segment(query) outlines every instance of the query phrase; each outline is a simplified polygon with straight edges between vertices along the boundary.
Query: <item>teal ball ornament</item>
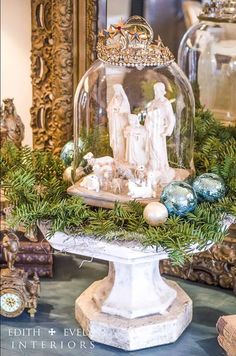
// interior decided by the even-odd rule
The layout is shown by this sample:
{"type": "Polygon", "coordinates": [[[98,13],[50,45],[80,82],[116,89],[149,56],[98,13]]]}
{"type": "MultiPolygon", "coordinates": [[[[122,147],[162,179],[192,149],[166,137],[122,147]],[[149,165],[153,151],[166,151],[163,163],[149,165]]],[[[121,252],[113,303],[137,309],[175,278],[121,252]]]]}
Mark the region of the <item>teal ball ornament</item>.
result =
{"type": "MultiPolygon", "coordinates": [[[[68,167],[72,164],[74,153],[74,141],[71,140],[66,143],[62,149],[60,155],[60,157],[64,163],[66,167],[68,167]]],[[[83,144],[80,138],[78,141],[78,144],[79,148],[83,148],[83,144]]]]}
{"type": "Polygon", "coordinates": [[[213,202],[217,201],[221,199],[225,196],[226,192],[226,187],[224,182],[222,178],[216,174],[210,173],[206,173],[199,176],[194,180],[193,184],[193,188],[195,191],[199,200],[200,201],[204,201],[213,202]]]}
{"type": "Polygon", "coordinates": [[[74,153],[74,142],[72,141],[68,141],[64,146],[61,151],[60,157],[64,163],[66,167],[70,166],[72,162],[74,153]]]}
{"type": "Polygon", "coordinates": [[[197,196],[191,185],[188,184],[182,181],[174,181],[170,183],[163,189],[160,200],[166,207],[168,211],[169,215],[185,216],[187,213],[191,212],[196,209],[197,203],[197,196]]]}

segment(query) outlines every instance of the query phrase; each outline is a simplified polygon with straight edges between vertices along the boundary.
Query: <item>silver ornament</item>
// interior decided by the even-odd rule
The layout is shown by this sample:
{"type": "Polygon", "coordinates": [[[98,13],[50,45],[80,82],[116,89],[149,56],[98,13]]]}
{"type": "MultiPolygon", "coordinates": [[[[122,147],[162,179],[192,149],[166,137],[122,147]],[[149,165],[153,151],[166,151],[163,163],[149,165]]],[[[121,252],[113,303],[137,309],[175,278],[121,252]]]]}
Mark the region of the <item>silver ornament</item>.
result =
{"type": "Polygon", "coordinates": [[[159,226],[161,225],[167,220],[168,216],[168,211],[166,207],[162,203],[156,202],[150,202],[145,208],[143,214],[145,220],[149,225],[154,226],[159,226]]]}

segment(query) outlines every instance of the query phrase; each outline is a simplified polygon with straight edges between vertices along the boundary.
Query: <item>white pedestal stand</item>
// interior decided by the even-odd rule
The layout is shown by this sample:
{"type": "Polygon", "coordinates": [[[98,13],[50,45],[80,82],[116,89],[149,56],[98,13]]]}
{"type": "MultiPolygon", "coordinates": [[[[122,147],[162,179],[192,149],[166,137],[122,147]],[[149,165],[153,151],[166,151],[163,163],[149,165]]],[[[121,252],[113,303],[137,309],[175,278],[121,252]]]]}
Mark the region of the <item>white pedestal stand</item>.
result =
{"type": "Polygon", "coordinates": [[[188,296],[175,282],[167,281],[160,276],[159,267],[159,261],[167,256],[162,250],[156,251],[152,248],[145,248],[137,243],[113,242],[107,242],[88,237],[74,237],[61,233],[57,233],[49,241],[53,248],[59,250],[109,261],[109,275],[102,280],[95,282],[77,298],[75,305],[75,316],[83,329],[91,340],[108,345],[130,351],[175,342],[192,320],[192,301],[188,296]]]}

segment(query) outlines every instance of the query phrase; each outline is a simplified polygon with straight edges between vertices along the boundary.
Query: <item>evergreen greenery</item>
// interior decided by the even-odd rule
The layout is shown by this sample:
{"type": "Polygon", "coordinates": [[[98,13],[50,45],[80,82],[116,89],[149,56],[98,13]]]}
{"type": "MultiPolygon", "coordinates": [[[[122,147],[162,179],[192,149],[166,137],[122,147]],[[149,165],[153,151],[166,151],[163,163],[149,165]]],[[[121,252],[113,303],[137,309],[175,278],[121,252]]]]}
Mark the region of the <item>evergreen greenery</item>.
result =
{"type": "Polygon", "coordinates": [[[12,228],[16,228],[22,224],[27,230],[42,220],[50,220],[51,226],[49,233],[51,235],[56,231],[74,232],[79,234],[84,233],[109,240],[135,240],[146,246],[162,246],[169,254],[174,263],[183,264],[186,258],[191,257],[191,246],[196,244],[203,249],[211,242],[221,242],[227,234],[227,229],[222,226],[222,221],[226,214],[236,215],[236,128],[225,128],[215,120],[211,113],[199,109],[195,121],[195,162],[197,174],[208,172],[213,172],[222,176],[228,188],[227,196],[223,199],[214,204],[206,203],[199,204],[195,211],[183,218],[177,217],[171,217],[167,219],[166,223],[159,227],[150,227],[143,219],[143,207],[138,203],[134,201],[124,206],[118,204],[111,210],[88,207],[81,198],[68,196],[66,192],[68,185],[62,178],[65,167],[60,159],[49,152],[33,151],[29,147],[17,148],[11,143],[7,142],[1,149],[0,161],[1,167],[1,185],[7,198],[12,206],[12,211],[8,221],[12,228]],[[188,256],[185,251],[190,251],[188,256]]]}
{"type": "Polygon", "coordinates": [[[208,111],[204,111],[203,109],[199,109],[195,119],[195,154],[194,161],[197,173],[198,174],[208,172],[212,172],[222,176],[228,188],[228,193],[232,198],[236,198],[236,127],[225,127],[215,120],[212,114],[208,111]]]}

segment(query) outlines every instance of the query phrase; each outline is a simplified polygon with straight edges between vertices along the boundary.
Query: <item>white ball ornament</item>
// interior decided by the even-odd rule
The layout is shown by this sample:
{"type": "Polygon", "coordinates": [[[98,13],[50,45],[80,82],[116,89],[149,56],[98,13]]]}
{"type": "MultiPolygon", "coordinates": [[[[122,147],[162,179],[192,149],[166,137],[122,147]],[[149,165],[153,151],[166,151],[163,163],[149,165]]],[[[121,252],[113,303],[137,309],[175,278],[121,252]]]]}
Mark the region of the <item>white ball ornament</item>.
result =
{"type": "MultiPolygon", "coordinates": [[[[73,182],[72,175],[73,168],[74,167],[70,166],[66,168],[63,174],[63,180],[67,181],[72,183],[73,182]]],[[[76,181],[80,179],[82,175],[82,171],[83,171],[81,167],[80,167],[76,169],[74,180],[75,178],[75,182],[76,181]]]]}
{"type": "Polygon", "coordinates": [[[156,202],[150,202],[145,208],[143,214],[145,220],[149,225],[154,226],[159,226],[161,225],[167,220],[168,216],[168,211],[166,207],[162,203],[156,202]]]}

